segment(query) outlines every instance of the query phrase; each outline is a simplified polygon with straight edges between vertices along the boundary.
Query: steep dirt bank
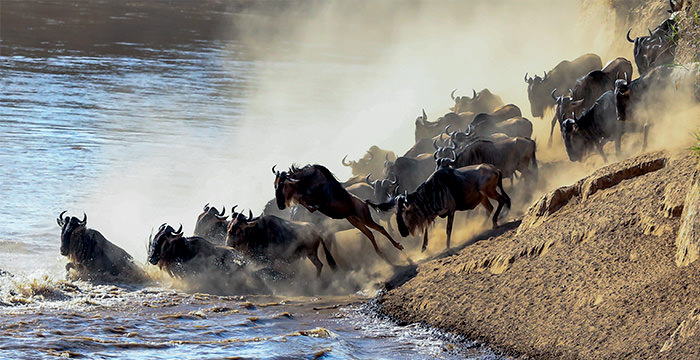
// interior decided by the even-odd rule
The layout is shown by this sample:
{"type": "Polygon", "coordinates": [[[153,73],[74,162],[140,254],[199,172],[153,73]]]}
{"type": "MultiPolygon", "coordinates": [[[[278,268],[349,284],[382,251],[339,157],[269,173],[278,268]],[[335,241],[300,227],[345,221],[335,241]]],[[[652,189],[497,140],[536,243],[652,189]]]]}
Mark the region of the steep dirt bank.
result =
{"type": "Polygon", "coordinates": [[[697,158],[686,151],[680,153],[654,152],[604,167],[573,185],[554,190],[533,205],[519,223],[511,223],[491,237],[467,246],[456,254],[422,264],[407,282],[385,293],[379,300],[384,312],[403,322],[421,322],[483,341],[508,352],[542,358],[592,359],[613,358],[700,358],[700,260],[678,267],[676,240],[684,218],[687,195],[697,168],[697,158]]]}

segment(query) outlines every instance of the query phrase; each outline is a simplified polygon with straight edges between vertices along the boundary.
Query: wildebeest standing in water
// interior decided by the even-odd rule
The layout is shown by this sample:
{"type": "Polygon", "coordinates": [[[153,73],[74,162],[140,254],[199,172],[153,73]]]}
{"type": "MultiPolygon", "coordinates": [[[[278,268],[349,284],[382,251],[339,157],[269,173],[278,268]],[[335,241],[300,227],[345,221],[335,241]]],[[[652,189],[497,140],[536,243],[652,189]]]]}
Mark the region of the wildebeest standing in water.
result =
{"type": "Polygon", "coordinates": [[[257,274],[252,272],[253,268],[252,264],[248,264],[243,256],[237,251],[231,247],[214,244],[201,237],[183,237],[182,226],[176,231],[171,226],[164,223],[159,228],[157,233],[149,239],[148,250],[148,261],[169,273],[173,277],[194,279],[193,284],[204,287],[206,291],[212,291],[223,294],[238,293],[255,293],[268,292],[267,287],[257,274]]]}
{"type": "Polygon", "coordinates": [[[319,244],[323,247],[325,257],[331,269],[336,269],[336,263],[327,246],[326,242],[310,223],[300,223],[289,221],[273,216],[260,216],[254,219],[251,212],[248,217],[239,213],[232,220],[227,230],[226,245],[234,248],[262,262],[275,264],[279,261],[288,262],[304,257],[308,258],[316,268],[318,277],[320,276],[323,265],[318,256],[319,244]]]}
{"type": "Polygon", "coordinates": [[[222,209],[220,213],[215,207],[209,207],[209,204],[206,204],[203,209],[203,212],[198,216],[193,235],[204,238],[215,243],[222,244],[225,242],[226,235],[226,231],[229,221],[227,220],[228,216],[225,213],[225,209],[222,205],[222,209]]]}
{"type": "Polygon", "coordinates": [[[393,201],[372,206],[384,211],[396,206],[397,225],[402,236],[407,236],[417,230],[423,230],[423,251],[427,248],[428,240],[428,228],[438,216],[447,218],[446,234],[447,233],[446,247],[449,248],[455,211],[472,210],[481,203],[490,214],[493,210],[493,206],[489,203],[489,198],[498,201],[498,206],[492,218],[493,226],[497,227],[497,220],[504,205],[509,209],[511,205],[510,199],[503,189],[501,171],[491,164],[480,164],[457,169],[442,168],[437,171],[413,193],[397,196],[393,201]],[[500,187],[500,194],[496,189],[500,187]]]}
{"type": "Polygon", "coordinates": [[[308,165],[301,168],[291,167],[288,173],[276,171],[274,165],[272,170],[276,177],[274,185],[278,207],[283,210],[294,200],[312,212],[319,211],[329,217],[336,219],[346,219],[370,240],[377,254],[384,256],[377,245],[373,234],[367,227],[376,230],[389,239],[393,246],[400,250],[404,249],[398,242],[394,241],[390,234],[380,225],[373,220],[366,202],[349,193],[341,185],[332,173],[322,165],[308,165]]]}
{"type": "Polygon", "coordinates": [[[80,276],[85,276],[92,279],[102,279],[114,277],[120,280],[141,281],[147,278],[144,273],[134,262],[132,257],[126,251],[107,240],[99,231],[86,227],[87,219],[85,213],[82,221],[75,217],[62,217],[67,211],[63,211],[56,220],[61,230],[61,242],[60,251],[61,255],[69,257],[70,261],[66,266],[66,270],[74,269],[80,276]]]}
{"type": "Polygon", "coordinates": [[[545,109],[553,107],[555,103],[551,96],[554,89],[569,89],[573,87],[576,82],[576,80],[594,70],[600,70],[602,67],[602,62],[599,56],[592,54],[585,54],[572,61],[562,61],[549,72],[545,72],[543,77],[536,76],[529,79],[526,72],[525,77],[525,82],[529,85],[527,90],[531,108],[532,115],[536,117],[543,117],[545,109]]]}

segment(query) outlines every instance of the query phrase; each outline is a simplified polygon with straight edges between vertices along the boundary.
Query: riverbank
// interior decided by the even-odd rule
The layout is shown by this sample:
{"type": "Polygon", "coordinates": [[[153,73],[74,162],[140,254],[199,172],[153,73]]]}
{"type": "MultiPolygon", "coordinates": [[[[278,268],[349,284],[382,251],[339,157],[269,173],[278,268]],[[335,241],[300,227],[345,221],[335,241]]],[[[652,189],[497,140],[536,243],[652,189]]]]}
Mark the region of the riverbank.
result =
{"type": "Polygon", "coordinates": [[[390,289],[378,299],[383,312],[403,323],[423,323],[487,343],[508,353],[546,359],[700,358],[700,261],[683,260],[687,245],[676,245],[679,230],[691,211],[686,196],[694,181],[698,182],[697,158],[688,151],[674,153],[658,152],[646,154],[604,167],[573,185],[554,190],[534,204],[522,219],[502,226],[458,251],[421,265],[411,274],[389,284],[390,289]]]}

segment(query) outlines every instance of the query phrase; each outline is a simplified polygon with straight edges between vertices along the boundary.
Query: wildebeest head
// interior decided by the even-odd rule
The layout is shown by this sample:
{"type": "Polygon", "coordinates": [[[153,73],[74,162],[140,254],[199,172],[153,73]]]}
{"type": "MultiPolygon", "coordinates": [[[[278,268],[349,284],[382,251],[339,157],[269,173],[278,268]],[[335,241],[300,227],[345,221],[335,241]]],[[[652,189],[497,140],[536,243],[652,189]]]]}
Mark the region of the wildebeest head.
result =
{"type": "Polygon", "coordinates": [[[625,121],[627,118],[627,105],[629,101],[630,95],[630,88],[627,79],[618,79],[615,83],[615,88],[614,93],[615,99],[615,103],[617,114],[617,120],[621,121],[625,121]]]}
{"type": "Polygon", "coordinates": [[[580,161],[584,154],[586,145],[583,137],[579,136],[578,133],[579,129],[574,118],[568,118],[562,123],[561,128],[562,134],[569,159],[574,162],[580,161]]]}
{"type": "Polygon", "coordinates": [[[68,211],[63,211],[56,220],[61,229],[61,240],[60,253],[64,256],[68,256],[72,240],[78,241],[83,234],[84,233],[87,220],[86,214],[85,213],[82,221],[75,217],[67,217],[63,218],[63,215],[68,211]]]}
{"type": "Polygon", "coordinates": [[[226,241],[226,245],[236,248],[240,248],[241,245],[245,245],[245,233],[246,229],[250,228],[256,225],[260,219],[260,217],[254,218],[250,209],[248,217],[247,217],[241,213],[236,214],[236,215],[228,225],[226,241]]]}
{"type": "Polygon", "coordinates": [[[393,194],[398,187],[398,181],[394,178],[393,180],[387,179],[370,181],[370,176],[371,174],[366,177],[366,182],[373,188],[374,192],[374,199],[377,201],[382,202],[391,200],[393,194]]]}
{"type": "Polygon", "coordinates": [[[396,197],[396,218],[397,226],[402,237],[406,237],[410,234],[413,234],[416,228],[421,228],[426,225],[426,217],[421,215],[422,213],[413,198],[413,194],[407,194],[405,193],[396,197]]]}
{"type": "Polygon", "coordinates": [[[532,115],[536,117],[542,117],[546,106],[545,102],[547,101],[547,92],[544,84],[547,79],[547,74],[545,70],[543,78],[537,75],[528,78],[527,74],[526,72],[524,80],[528,85],[527,93],[528,91],[528,98],[530,102],[532,115]]]}
{"type": "Polygon", "coordinates": [[[503,103],[500,97],[492,93],[487,89],[483,89],[478,93],[473,89],[472,97],[466,96],[453,96],[456,90],[455,88],[450,95],[455,102],[455,106],[451,110],[455,113],[471,112],[476,114],[481,113],[490,113],[497,107],[503,105],[503,103]]]}
{"type": "Polygon", "coordinates": [[[571,96],[567,96],[563,95],[557,97],[554,93],[558,90],[555,88],[551,93],[552,98],[555,100],[555,115],[557,119],[561,122],[572,112],[581,114],[583,107],[584,99],[573,100],[573,90],[570,89],[571,96]]]}
{"type": "Polygon", "coordinates": [[[208,203],[203,207],[203,212],[199,215],[195,226],[194,233],[195,236],[201,236],[208,237],[218,232],[219,228],[221,233],[225,232],[228,217],[225,213],[225,207],[223,207],[220,213],[215,207],[209,207],[208,203]]]}
{"type": "Polygon", "coordinates": [[[293,190],[290,185],[298,180],[290,178],[288,172],[284,171],[280,172],[275,170],[275,166],[273,166],[272,171],[276,176],[274,184],[275,190],[275,194],[277,205],[280,210],[284,210],[288,205],[292,196],[293,190]]]}
{"type": "Polygon", "coordinates": [[[176,232],[171,226],[164,223],[159,227],[158,231],[155,236],[149,238],[148,255],[148,260],[151,264],[156,265],[161,259],[162,249],[165,243],[183,236],[182,229],[182,224],[176,232]]]}

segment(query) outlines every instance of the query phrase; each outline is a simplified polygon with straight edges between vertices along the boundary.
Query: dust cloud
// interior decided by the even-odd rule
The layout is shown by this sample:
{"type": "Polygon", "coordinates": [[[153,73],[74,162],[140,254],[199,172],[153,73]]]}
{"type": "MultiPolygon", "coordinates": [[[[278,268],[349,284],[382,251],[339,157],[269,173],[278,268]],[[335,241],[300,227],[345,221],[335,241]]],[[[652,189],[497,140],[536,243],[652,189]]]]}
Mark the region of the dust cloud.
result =
{"type": "MultiPolygon", "coordinates": [[[[304,5],[251,10],[232,15],[231,22],[221,27],[221,32],[236,32],[253,64],[254,85],[243,102],[242,115],[229,123],[213,141],[222,149],[215,154],[197,146],[178,146],[160,154],[132,154],[128,171],[150,175],[123,179],[108,173],[103,179],[100,194],[88,199],[83,207],[91,216],[90,224],[140,260],[145,258],[145,242],[151,229],[164,222],[181,223],[189,234],[204,203],[229,208],[235,204],[259,214],[266,202],[274,197],[272,166],[284,169],[293,164],[316,163],[326,165],[341,181],[350,176],[350,170],[339,163],[342,156],[357,160],[372,144],[402,154],[413,144],[414,120],[424,108],[430,121],[450,111],[452,88],[461,96],[486,87],[506,102],[516,104],[533,123],[540,170],[540,186],[536,189],[514,190],[510,220],[523,213],[538,196],[558,186],[571,183],[604,164],[597,154],[580,163],[569,163],[557,129],[552,148],[546,146],[552,112],[539,119],[531,117],[523,76],[550,70],[561,61],[589,53],[598,53],[604,64],[620,55],[632,60],[632,45],[625,41],[626,24],[607,3],[571,1],[372,2],[311,2],[304,5]]],[[[388,265],[378,260],[366,239],[354,231],[339,235],[337,247],[344,250],[337,260],[347,275],[323,275],[324,283],[343,282],[334,289],[356,290],[350,283],[365,286],[383,274],[388,265]]],[[[431,230],[431,244],[426,254],[420,254],[420,238],[403,239],[408,251],[398,255],[378,233],[377,242],[401,264],[444,250],[444,223],[438,222],[431,230]]],[[[689,133],[697,124],[698,113],[693,111],[683,128],[662,126],[653,129],[649,148],[664,147],[667,143],[681,144],[692,139],[689,133]],[[663,128],[672,133],[661,134],[663,128]]],[[[452,239],[455,247],[490,225],[479,208],[458,219],[452,239]]],[[[169,130],[179,135],[178,144],[192,144],[204,140],[191,136],[190,125],[172,123],[169,130]]],[[[631,134],[624,155],[631,155],[639,141],[631,134]]],[[[304,274],[313,274],[307,260],[300,261],[304,274]]],[[[610,144],[605,151],[612,154],[610,144]]]]}

